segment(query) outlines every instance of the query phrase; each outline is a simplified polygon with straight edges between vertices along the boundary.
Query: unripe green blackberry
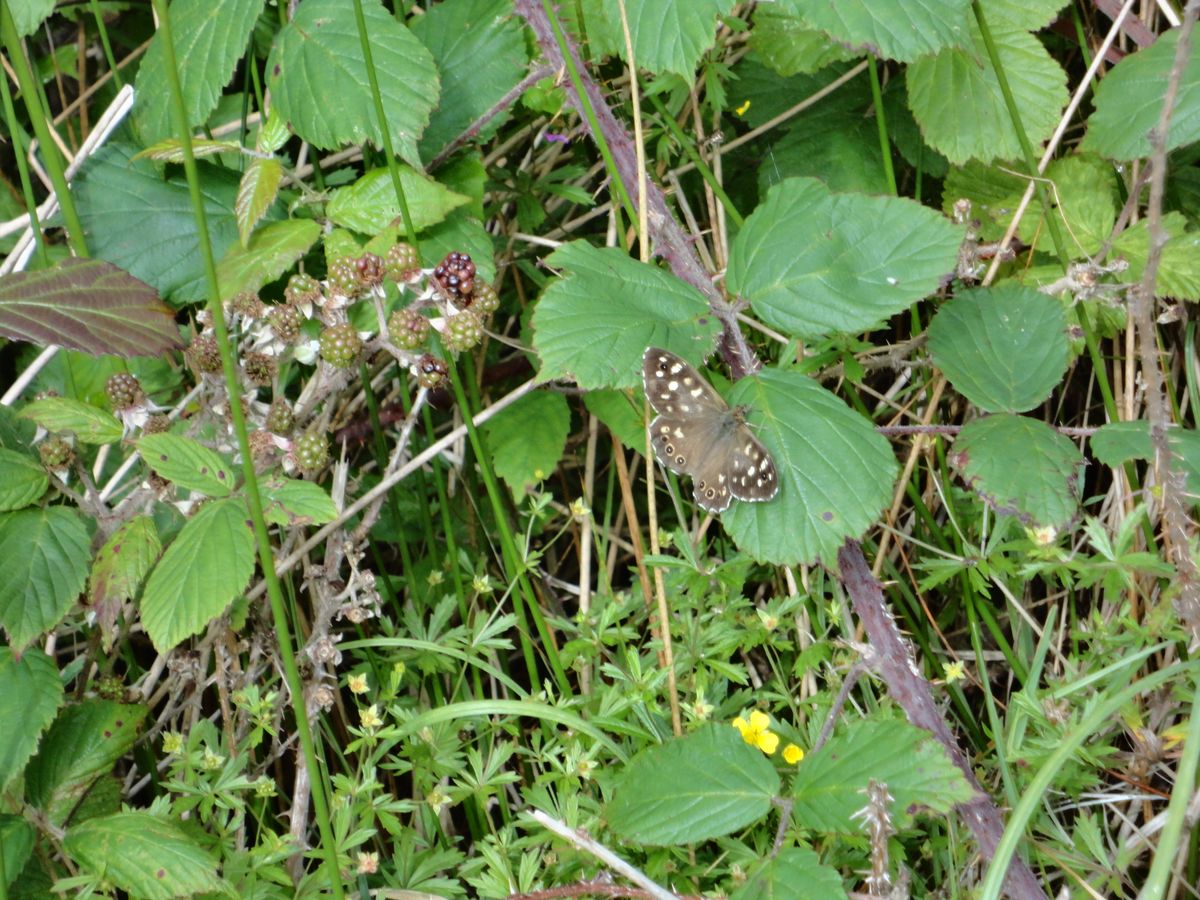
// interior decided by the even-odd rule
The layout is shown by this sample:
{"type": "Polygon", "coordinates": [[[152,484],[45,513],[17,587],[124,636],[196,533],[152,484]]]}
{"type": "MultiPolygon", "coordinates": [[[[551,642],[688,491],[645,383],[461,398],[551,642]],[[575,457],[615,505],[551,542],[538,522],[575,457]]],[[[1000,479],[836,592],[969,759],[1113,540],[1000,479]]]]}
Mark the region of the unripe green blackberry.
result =
{"type": "Polygon", "coordinates": [[[354,259],[346,256],[333,261],[329,266],[327,276],[328,285],[333,292],[348,298],[357,297],[361,290],[356,263],[354,259]]]}
{"type": "Polygon", "coordinates": [[[399,242],[388,249],[385,259],[385,269],[387,277],[398,283],[414,281],[420,274],[421,263],[419,254],[416,248],[405,242],[399,242]]]}
{"type": "Polygon", "coordinates": [[[239,315],[249,318],[256,318],[264,314],[265,306],[255,292],[245,291],[237,294],[230,300],[230,309],[233,314],[239,315]]]}
{"type": "Polygon", "coordinates": [[[271,404],[266,417],[265,426],[272,433],[285,436],[290,434],[294,426],[295,421],[293,408],[285,399],[277,398],[271,404]]]}
{"type": "Polygon", "coordinates": [[[51,470],[60,469],[68,465],[74,457],[74,450],[67,441],[59,437],[52,436],[45,439],[38,446],[40,458],[43,466],[51,470]]]}
{"type": "Polygon", "coordinates": [[[479,317],[472,310],[463,310],[449,319],[442,335],[443,345],[452,352],[461,352],[478,344],[483,337],[483,325],[479,317]]]}
{"type": "Polygon", "coordinates": [[[187,352],[192,368],[201,373],[208,374],[216,374],[221,372],[222,368],[221,359],[218,345],[215,337],[210,334],[201,334],[194,338],[187,352]]]}
{"type": "Polygon", "coordinates": [[[301,315],[295,307],[290,305],[277,305],[271,308],[267,316],[267,321],[276,338],[285,344],[291,345],[296,343],[300,337],[301,315]]]}
{"type": "Polygon", "coordinates": [[[170,430],[170,421],[169,417],[163,414],[157,414],[149,417],[143,427],[143,434],[149,434],[164,433],[170,430]]]}
{"type": "Polygon", "coordinates": [[[414,350],[423,345],[428,335],[430,328],[430,320],[415,310],[410,308],[395,310],[389,317],[387,325],[389,337],[396,347],[407,350],[414,350]]]}
{"type": "Polygon", "coordinates": [[[366,252],[354,261],[359,284],[365,288],[375,287],[382,283],[386,271],[384,259],[373,253],[366,252]]]}
{"type": "Polygon", "coordinates": [[[254,387],[266,387],[273,383],[278,364],[275,357],[261,352],[251,351],[245,354],[242,363],[243,372],[248,382],[254,387]]]}
{"type": "Polygon", "coordinates": [[[347,368],[354,363],[362,349],[362,342],[358,334],[350,323],[340,323],[324,328],[319,339],[321,357],[330,364],[339,368],[347,368]]]}
{"type": "Polygon", "coordinates": [[[300,470],[306,474],[312,474],[320,470],[328,462],[329,456],[328,444],[324,434],[314,431],[310,431],[297,438],[293,445],[292,454],[300,470]]]}
{"type": "Polygon", "coordinates": [[[321,298],[321,288],[316,279],[306,274],[296,273],[290,277],[284,292],[285,299],[289,304],[296,305],[314,304],[321,298]]]}
{"type": "Polygon", "coordinates": [[[448,366],[444,361],[430,354],[425,354],[416,362],[417,381],[420,386],[431,390],[441,386],[448,376],[448,366]]]}
{"type": "Polygon", "coordinates": [[[498,309],[500,301],[497,292],[490,284],[483,282],[476,282],[471,305],[471,309],[483,318],[490,315],[498,309]]]}
{"type": "Polygon", "coordinates": [[[469,306],[474,289],[474,279],[476,268],[469,255],[453,251],[447,255],[444,259],[434,270],[432,278],[439,291],[456,305],[463,307],[469,306]]]}
{"type": "Polygon", "coordinates": [[[123,680],[117,676],[111,674],[99,677],[94,683],[97,694],[103,699],[117,701],[123,700],[125,695],[125,686],[123,680]]]}
{"type": "Polygon", "coordinates": [[[104,388],[113,410],[122,411],[142,406],[146,402],[146,397],[137,379],[132,373],[120,372],[109,377],[104,388]]]}

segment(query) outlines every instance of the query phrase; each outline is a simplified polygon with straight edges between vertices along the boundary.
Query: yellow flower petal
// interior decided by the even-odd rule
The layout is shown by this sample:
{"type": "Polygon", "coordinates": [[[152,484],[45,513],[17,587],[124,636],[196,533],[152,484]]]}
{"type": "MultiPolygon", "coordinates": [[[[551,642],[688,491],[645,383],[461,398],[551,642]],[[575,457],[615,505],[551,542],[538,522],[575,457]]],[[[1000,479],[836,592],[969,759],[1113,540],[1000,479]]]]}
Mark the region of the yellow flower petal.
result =
{"type": "Polygon", "coordinates": [[[763,731],[758,738],[757,745],[766,755],[773,755],[777,748],[780,740],[778,735],[768,731],[763,731]]]}
{"type": "Polygon", "coordinates": [[[750,713],[750,725],[753,729],[761,731],[768,729],[770,725],[770,719],[764,712],[757,710],[750,713]]]}
{"type": "Polygon", "coordinates": [[[804,758],[804,753],[803,749],[793,743],[789,743],[785,747],[782,755],[785,762],[790,765],[794,765],[800,762],[804,758]]]}

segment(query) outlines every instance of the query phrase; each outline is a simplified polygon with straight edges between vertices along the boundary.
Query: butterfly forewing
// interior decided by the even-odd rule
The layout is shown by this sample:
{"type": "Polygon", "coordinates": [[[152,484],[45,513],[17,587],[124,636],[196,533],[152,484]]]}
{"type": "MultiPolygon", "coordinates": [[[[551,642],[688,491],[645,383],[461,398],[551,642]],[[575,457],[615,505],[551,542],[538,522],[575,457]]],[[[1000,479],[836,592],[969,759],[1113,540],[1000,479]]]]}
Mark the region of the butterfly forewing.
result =
{"type": "Polygon", "coordinates": [[[729,506],[732,497],[750,501],[770,500],[778,492],[778,474],[769,453],[744,422],[739,412],[731,409],[720,396],[688,362],[661,348],[648,348],[643,357],[643,381],[648,400],[658,415],[651,424],[651,439],[657,459],[674,472],[693,476],[696,501],[701,507],[711,512],[721,512],[729,506]]]}

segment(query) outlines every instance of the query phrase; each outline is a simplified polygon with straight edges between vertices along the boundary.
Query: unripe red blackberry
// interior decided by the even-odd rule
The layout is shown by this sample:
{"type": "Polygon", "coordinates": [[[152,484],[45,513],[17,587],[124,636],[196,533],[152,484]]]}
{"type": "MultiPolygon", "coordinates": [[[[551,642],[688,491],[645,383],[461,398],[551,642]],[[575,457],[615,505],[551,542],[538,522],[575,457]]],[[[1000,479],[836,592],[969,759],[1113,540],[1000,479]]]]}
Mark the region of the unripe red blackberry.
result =
{"type": "Polygon", "coordinates": [[[105,386],[107,396],[113,409],[117,411],[123,411],[142,406],[146,402],[146,397],[136,377],[132,373],[120,372],[109,377],[105,386]]]}
{"type": "Polygon", "coordinates": [[[482,317],[490,315],[498,309],[500,301],[497,293],[491,285],[485,282],[476,281],[471,307],[472,310],[482,317]]]}
{"type": "Polygon", "coordinates": [[[290,277],[284,292],[285,299],[289,304],[296,305],[315,304],[321,298],[321,288],[316,279],[309,275],[297,272],[290,277]]]}
{"type": "Polygon", "coordinates": [[[298,437],[293,445],[292,454],[299,468],[306,474],[312,474],[320,470],[328,461],[329,457],[328,444],[324,434],[314,431],[310,431],[298,437]]]}
{"type": "Polygon", "coordinates": [[[481,319],[471,310],[463,310],[449,319],[442,335],[443,345],[452,352],[461,352],[478,344],[483,337],[483,328],[481,319]]]}
{"type": "Polygon", "coordinates": [[[246,291],[237,294],[230,300],[230,309],[232,313],[249,318],[256,318],[264,314],[265,307],[256,292],[246,291]]]}
{"type": "Polygon", "coordinates": [[[385,261],[374,253],[366,252],[354,261],[359,284],[365,288],[374,287],[382,283],[386,272],[385,261]]]}
{"type": "Polygon", "coordinates": [[[170,430],[170,420],[168,416],[161,414],[157,414],[149,417],[143,427],[143,434],[149,434],[164,433],[170,430]]]}
{"type": "Polygon", "coordinates": [[[414,350],[423,345],[430,330],[430,320],[415,310],[410,308],[395,310],[389,317],[387,325],[389,337],[396,347],[407,350],[414,350]]]}
{"type": "Polygon", "coordinates": [[[221,359],[218,345],[215,337],[210,334],[201,334],[194,338],[187,352],[191,366],[197,371],[206,374],[216,374],[221,372],[222,368],[221,359]]]}
{"type": "Polygon", "coordinates": [[[398,283],[413,281],[419,276],[421,265],[419,253],[416,248],[405,242],[399,242],[388,249],[385,259],[385,269],[387,277],[398,283]]]}
{"type": "Polygon", "coordinates": [[[40,458],[43,466],[51,470],[60,469],[68,465],[74,457],[74,451],[70,444],[62,438],[51,436],[42,441],[38,446],[40,458]]]}
{"type": "Polygon", "coordinates": [[[301,315],[295,307],[290,305],[276,305],[271,308],[267,316],[267,321],[276,338],[285,344],[295,344],[299,339],[301,332],[301,315]]]}
{"type": "Polygon", "coordinates": [[[277,398],[272,402],[267,414],[265,425],[268,430],[275,434],[285,436],[290,434],[294,426],[294,412],[291,406],[285,399],[277,398]]]}
{"type": "Polygon", "coordinates": [[[432,277],[435,284],[442,294],[459,306],[469,306],[474,289],[474,279],[476,268],[469,255],[453,251],[435,268],[432,277]]]}
{"type": "Polygon", "coordinates": [[[334,367],[343,368],[351,366],[357,358],[362,349],[362,342],[358,334],[350,323],[340,323],[324,328],[319,339],[321,357],[334,367]]]}
{"type": "Polygon", "coordinates": [[[361,290],[356,263],[354,259],[349,257],[343,257],[330,263],[327,275],[328,285],[333,292],[348,298],[357,297],[361,290]]]}
{"type": "Polygon", "coordinates": [[[248,382],[252,385],[258,387],[267,387],[273,382],[277,369],[277,361],[275,357],[261,352],[251,351],[245,354],[242,364],[243,372],[248,382]]]}
{"type": "Polygon", "coordinates": [[[420,386],[431,390],[440,386],[447,378],[449,369],[444,361],[430,354],[425,354],[416,363],[417,381],[420,386]]]}

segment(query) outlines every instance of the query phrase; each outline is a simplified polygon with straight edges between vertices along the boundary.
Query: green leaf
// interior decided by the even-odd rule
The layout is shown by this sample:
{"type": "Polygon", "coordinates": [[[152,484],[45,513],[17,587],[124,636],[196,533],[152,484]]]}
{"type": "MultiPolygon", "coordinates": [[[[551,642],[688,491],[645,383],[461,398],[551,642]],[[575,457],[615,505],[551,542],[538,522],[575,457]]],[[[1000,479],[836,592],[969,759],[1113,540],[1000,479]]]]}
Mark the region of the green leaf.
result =
{"type": "MultiPolygon", "coordinates": [[[[1096,88],[1094,100],[1095,110],[1088,118],[1088,131],[1082,147],[1114,159],[1127,160],[1148,156],[1150,152],[1149,132],[1156,127],[1162,112],[1165,93],[1178,44],[1179,29],[1169,29],[1152,44],[1127,56],[1108,72],[1096,88]]],[[[1192,49],[1182,74],[1167,136],[1167,149],[1171,150],[1200,139],[1200,55],[1192,49]]]]}
{"type": "Polygon", "coordinates": [[[983,5],[988,21],[1006,22],[1013,26],[1032,32],[1038,31],[1052,24],[1069,0],[984,0],[983,5]]]}
{"type": "MultiPolygon", "coordinates": [[[[0,793],[23,770],[37,748],[42,732],[51,724],[62,702],[64,692],[57,667],[52,659],[39,648],[30,648],[18,657],[10,647],[0,647],[0,723],[20,723],[20,727],[8,727],[0,730],[0,793]]],[[[20,869],[5,868],[10,874],[20,869]]]]}
{"type": "Polygon", "coordinates": [[[885,175],[877,127],[874,120],[848,104],[842,96],[834,96],[797,116],[794,124],[781,139],[770,145],[770,165],[758,169],[760,192],[765,194],[771,186],[791,178],[806,177],[818,178],[832,191],[883,194],[891,190],[885,175]]]}
{"type": "Polygon", "coordinates": [[[887,59],[909,62],[946,47],[960,45],[967,41],[967,25],[974,21],[970,11],[970,0],[923,0],[919,3],[908,0],[839,0],[835,4],[824,0],[781,0],[782,7],[793,11],[811,26],[827,33],[836,41],[855,50],[887,59]]]}
{"type": "MultiPolygon", "coordinates": [[[[343,145],[370,142],[382,148],[382,138],[356,23],[354,5],[340,0],[307,0],[298,6],[290,23],[280,31],[268,61],[268,82],[275,104],[297,135],[320,149],[335,149],[343,145]]],[[[393,149],[414,167],[421,166],[416,143],[426,126],[439,91],[436,67],[430,54],[417,38],[376,0],[363,0],[362,7],[375,70],[393,149]]]]}
{"type": "Polygon", "coordinates": [[[547,258],[547,264],[567,271],[545,290],[532,315],[533,345],[541,360],[541,378],[572,378],[585,390],[605,387],[628,388],[640,383],[641,361],[646,346],[658,346],[679,354],[694,364],[709,353],[720,327],[702,295],[694,288],[660,268],[631,259],[625,252],[614,248],[599,249],[581,241],[563,245],[547,258]]]}
{"type": "MultiPolygon", "coordinates": [[[[339,225],[366,234],[374,234],[386,227],[402,214],[388,169],[372,169],[351,185],[334,191],[326,209],[329,219],[339,225]]],[[[451,211],[469,202],[469,198],[453,192],[437,182],[404,165],[399,165],[400,179],[414,230],[423,231],[445,220],[451,211]]]]}
{"type": "Polygon", "coordinates": [[[561,394],[539,391],[527,395],[489,421],[484,427],[495,471],[507,483],[517,501],[523,496],[527,487],[551,476],[562,458],[570,428],[571,415],[566,399],[561,394]]]}
{"type": "Polygon", "coordinates": [[[790,900],[795,897],[797,885],[804,885],[804,900],[847,900],[842,880],[837,870],[821,864],[819,855],[807,847],[788,847],[763,861],[749,872],[747,880],[730,894],[730,900],[790,900]]]}
{"type": "MultiPolygon", "coordinates": [[[[691,84],[702,55],[715,45],[717,18],[729,15],[735,4],[735,0],[691,0],[683,4],[676,0],[625,0],[636,66],[654,73],[674,72],[691,84]]],[[[615,0],[605,0],[608,19],[615,26],[617,37],[621,35],[620,14],[615,0]]],[[[624,41],[618,44],[618,54],[628,62],[624,41]]]]}
{"type": "MultiPolygon", "coordinates": [[[[71,187],[91,252],[156,288],[163,297],[181,303],[206,299],[207,290],[194,215],[186,180],[181,174],[164,180],[154,163],[131,161],[135,149],[123,144],[109,143],[89,159],[71,187]]],[[[218,258],[237,241],[238,233],[234,207],[238,183],[236,173],[199,161],[201,191],[214,255],[218,258]]]]}
{"type": "Polygon", "coordinates": [[[898,467],[889,445],[864,418],[848,408],[839,398],[800,373],[768,369],[737,382],[728,395],[730,404],[749,406],[748,421],[773,457],[779,471],[780,491],[772,501],[757,503],[735,502],[722,517],[723,525],[739,546],[758,560],[787,565],[812,562],[820,557],[831,561],[846,538],[860,538],[888,504],[898,467]]]}
{"type": "MultiPolygon", "coordinates": [[[[950,48],[912,62],[907,71],[909,105],[928,143],[955,164],[974,158],[984,161],[1022,158],[1022,150],[976,23],[970,23],[971,42],[968,49],[950,48]]],[[[1035,36],[1000,20],[988,23],[1027,136],[1035,146],[1050,136],[1068,99],[1065,73],[1035,36]]]]}
{"type": "Polygon", "coordinates": [[[45,469],[37,462],[24,453],[0,448],[0,513],[27,507],[42,496],[50,483],[45,469]]]}
{"type": "Polygon", "coordinates": [[[616,437],[625,446],[643,453],[646,451],[646,421],[642,414],[643,404],[643,396],[639,386],[632,401],[626,391],[605,389],[590,391],[583,396],[583,402],[588,411],[595,415],[616,437]]]}
{"type": "Polygon", "coordinates": [[[786,77],[798,74],[815,72],[832,63],[853,58],[853,53],[835,42],[826,34],[811,27],[781,4],[760,4],[755,7],[753,27],[749,36],[748,45],[772,71],[786,77]]]}
{"type": "Polygon", "coordinates": [[[936,290],[942,277],[954,269],[963,231],[935,212],[909,199],[833,193],[813,179],[793,179],[774,187],[738,233],[731,250],[727,276],[730,291],[749,299],[756,313],[772,326],[798,336],[812,338],[836,332],[863,331],[936,290]]]}
{"type": "Polygon", "coordinates": [[[91,572],[88,592],[90,605],[96,610],[100,623],[110,627],[122,603],[134,598],[143,580],[157,559],[162,547],[153,519],[148,516],[136,516],[115,531],[97,554],[91,572]]]}
{"type": "Polygon", "coordinates": [[[0,625],[4,626],[14,650],[20,650],[45,631],[57,625],[71,607],[83,588],[91,555],[89,532],[78,512],[64,505],[0,514],[0,625]]]}
{"type": "Polygon", "coordinates": [[[314,221],[306,219],[291,219],[269,224],[255,231],[246,247],[233,243],[218,265],[218,277],[222,302],[242,292],[255,292],[287,271],[310,249],[320,235],[320,225],[314,221]]]}
{"type": "Polygon", "coordinates": [[[1028,528],[1051,527],[1060,532],[1066,529],[1077,513],[1079,491],[1078,474],[1083,464],[1083,458],[1074,443],[1043,422],[1026,417],[1006,414],[996,414],[972,421],[963,427],[954,443],[950,461],[971,488],[999,514],[1015,516],[1028,528]]]}
{"type": "MultiPolygon", "coordinates": [[[[1187,231],[1185,218],[1179,212],[1168,212],[1163,217],[1163,228],[1170,237],[1163,248],[1156,279],[1156,295],[1200,302],[1200,231],[1187,231]]],[[[1136,283],[1141,279],[1148,256],[1148,222],[1144,218],[1125,230],[1113,240],[1112,252],[1129,261],[1129,268],[1121,277],[1126,283],[1136,283]]]]}
{"type": "Polygon", "coordinates": [[[0,813],[0,852],[3,864],[4,882],[5,886],[12,886],[21,873],[32,852],[35,834],[32,826],[20,816],[0,813]]]}
{"type": "Polygon", "coordinates": [[[645,750],[633,758],[615,780],[606,813],[608,824],[622,838],[642,844],[663,845],[691,843],[728,834],[764,818],[780,788],[779,777],[770,761],[758,750],[745,743],[738,731],[728,725],[710,724],[691,734],[645,750]]]}
{"type": "Polygon", "coordinates": [[[158,355],[182,345],[172,311],[161,301],[154,289],[108,262],[97,259],[64,258],[49,269],[9,274],[0,278],[0,335],[37,344],[55,344],[94,355],[109,353],[127,357],[158,355]]]}
{"type": "Polygon", "coordinates": [[[84,870],[104,878],[131,896],[153,900],[171,900],[178,897],[222,890],[223,881],[217,876],[217,861],[173,822],[145,812],[123,812],[102,818],[92,819],[69,830],[64,840],[64,849],[84,870]]]}
{"type": "Polygon", "coordinates": [[[911,820],[910,810],[920,806],[942,814],[970,799],[974,792],[961,772],[948,757],[945,750],[930,733],[901,721],[858,720],[832,738],[821,748],[806,757],[798,768],[791,790],[795,804],[793,815],[808,829],[860,835],[863,826],[853,815],[866,805],[865,789],[871,779],[885,784],[894,801],[892,808],[893,821],[903,829],[911,820]]]}
{"type": "Polygon", "coordinates": [[[527,58],[523,29],[509,0],[456,0],[432,6],[413,23],[412,31],[431,52],[440,77],[441,97],[421,141],[422,156],[430,159],[481,116],[500,102],[503,97],[527,72],[527,58]]]}
{"type": "Polygon", "coordinates": [[[985,411],[1028,411],[1046,399],[1066,372],[1069,354],[1067,314],[1058,300],[1012,281],[993,287],[964,291],[940,308],[928,329],[929,348],[934,361],[960,393],[985,411]]]}
{"type": "Polygon", "coordinates": [[[212,450],[189,438],[167,433],[146,435],[135,443],[146,463],[161,477],[191,491],[195,491],[211,497],[226,497],[231,493],[235,480],[232,469],[223,458],[212,450]]]}
{"type": "Polygon", "coordinates": [[[285,478],[277,476],[261,484],[265,516],[268,522],[284,526],[323,525],[337,517],[338,512],[328,493],[318,485],[311,482],[285,478]]]}
{"type": "Polygon", "coordinates": [[[1172,428],[1167,433],[1168,444],[1173,455],[1177,456],[1176,465],[1181,465],[1186,475],[1187,483],[1187,492],[1193,503],[1200,502],[1196,500],[1200,493],[1200,432],[1193,429],[1172,428]]]}
{"type": "Polygon", "coordinates": [[[82,443],[103,445],[118,442],[123,436],[124,430],[120,421],[110,413],[82,401],[66,397],[50,397],[28,403],[19,415],[36,423],[48,431],[57,433],[70,432],[82,443]]]}
{"type": "Polygon", "coordinates": [[[64,825],[79,802],[98,778],[108,773],[116,761],[132,748],[148,710],[146,706],[122,704],[107,700],[89,699],[63,709],[46,734],[38,754],[26,770],[26,790],[31,803],[42,810],[55,825],[64,825]]]}
{"type": "Polygon", "coordinates": [[[1016,211],[1016,204],[1023,192],[1027,182],[1008,171],[1000,164],[991,165],[975,161],[969,161],[961,166],[953,166],[949,169],[943,188],[942,197],[943,211],[950,216],[957,201],[964,199],[970,201],[972,217],[980,223],[979,233],[983,240],[996,241],[1002,237],[1016,211]]]}
{"type": "Polygon", "coordinates": [[[243,246],[247,244],[255,226],[266,213],[275,200],[283,174],[282,164],[276,158],[253,158],[243,174],[235,203],[240,238],[243,246]]]}
{"type": "Polygon", "coordinates": [[[1144,420],[1109,423],[1100,427],[1091,437],[1090,446],[1092,453],[1099,462],[1114,468],[1134,459],[1148,461],[1153,459],[1154,451],[1149,432],[1149,423],[1144,420]]]}
{"type": "MultiPolygon", "coordinates": [[[[223,88],[230,80],[239,61],[246,52],[249,36],[264,6],[264,0],[173,0],[168,11],[179,79],[189,128],[202,124],[216,108],[223,88]]],[[[135,83],[137,99],[134,109],[134,124],[143,143],[147,145],[171,136],[175,131],[171,110],[172,104],[161,33],[154,36],[140,65],[135,83]]]]}
{"type": "Polygon", "coordinates": [[[219,616],[244,589],[254,571],[254,544],[244,504],[238,499],[215,501],[204,506],[182,529],[150,576],[141,601],[142,622],[156,649],[164,653],[187,637],[201,632],[211,620],[219,616]]]}
{"type": "Polygon", "coordinates": [[[10,0],[6,4],[9,8],[19,37],[23,38],[32,35],[49,16],[54,12],[55,0],[10,0]]]}

